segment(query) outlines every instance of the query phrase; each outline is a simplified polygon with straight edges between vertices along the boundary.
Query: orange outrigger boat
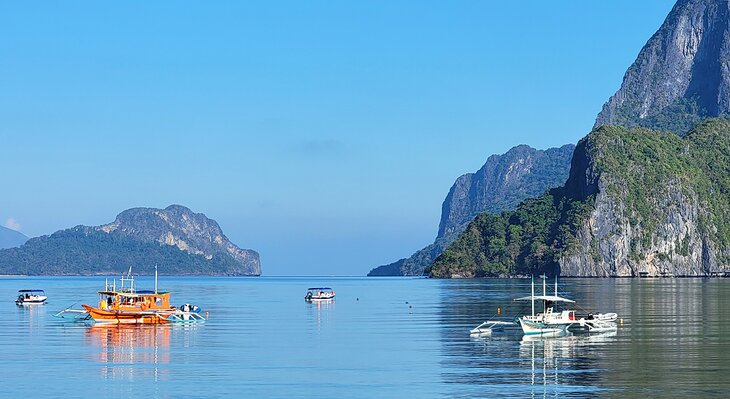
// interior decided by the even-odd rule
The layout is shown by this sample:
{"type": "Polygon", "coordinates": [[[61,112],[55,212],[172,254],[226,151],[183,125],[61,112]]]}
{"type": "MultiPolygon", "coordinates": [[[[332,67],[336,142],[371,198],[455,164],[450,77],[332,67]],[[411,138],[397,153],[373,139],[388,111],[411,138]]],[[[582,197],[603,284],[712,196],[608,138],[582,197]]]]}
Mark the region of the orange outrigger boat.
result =
{"type": "Polygon", "coordinates": [[[179,309],[170,304],[170,292],[157,292],[157,277],[155,273],[155,290],[136,290],[134,286],[134,278],[130,273],[125,277],[120,278],[121,287],[117,289],[115,280],[111,288],[107,280],[104,290],[98,291],[99,299],[97,307],[84,304],[82,306],[94,322],[106,324],[166,324],[172,322],[193,322],[206,320],[197,311],[197,306],[183,305],[183,309],[179,309]],[[128,283],[127,288],[124,283],[128,283]]]}

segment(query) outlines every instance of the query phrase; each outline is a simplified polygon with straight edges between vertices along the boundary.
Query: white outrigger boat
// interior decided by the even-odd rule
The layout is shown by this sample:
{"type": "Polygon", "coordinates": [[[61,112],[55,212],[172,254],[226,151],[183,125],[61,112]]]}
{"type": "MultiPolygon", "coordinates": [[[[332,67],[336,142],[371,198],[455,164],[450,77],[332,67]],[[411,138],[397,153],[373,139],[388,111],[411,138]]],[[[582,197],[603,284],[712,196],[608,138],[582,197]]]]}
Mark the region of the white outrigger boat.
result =
{"type": "Polygon", "coordinates": [[[617,331],[617,313],[606,313],[579,315],[575,310],[569,309],[558,310],[557,303],[575,303],[575,301],[558,296],[556,276],[554,295],[547,295],[545,279],[543,275],[543,295],[535,295],[534,276],[531,283],[531,295],[527,297],[517,298],[513,301],[531,301],[531,314],[517,317],[515,322],[497,321],[486,321],[470,331],[471,334],[483,335],[502,330],[507,326],[519,325],[525,335],[535,335],[548,336],[563,335],[569,332],[580,333],[597,333],[617,331]],[[535,301],[543,303],[543,312],[535,314],[535,301]]]}
{"type": "Polygon", "coordinates": [[[535,295],[534,282],[533,276],[531,286],[532,291],[531,296],[515,299],[515,301],[531,301],[532,314],[523,316],[517,319],[525,335],[553,335],[564,334],[568,332],[584,332],[593,333],[613,331],[617,330],[616,313],[577,315],[575,310],[558,310],[556,304],[561,303],[575,303],[575,301],[558,296],[556,275],[554,295],[547,295],[546,288],[546,277],[542,275],[543,281],[543,295],[535,295]],[[541,301],[543,305],[543,312],[535,314],[535,301],[541,301]]]}
{"type": "Polygon", "coordinates": [[[35,289],[31,290],[18,290],[18,296],[15,301],[16,305],[20,306],[24,305],[39,304],[43,304],[48,299],[44,291],[44,290],[35,289]]]}

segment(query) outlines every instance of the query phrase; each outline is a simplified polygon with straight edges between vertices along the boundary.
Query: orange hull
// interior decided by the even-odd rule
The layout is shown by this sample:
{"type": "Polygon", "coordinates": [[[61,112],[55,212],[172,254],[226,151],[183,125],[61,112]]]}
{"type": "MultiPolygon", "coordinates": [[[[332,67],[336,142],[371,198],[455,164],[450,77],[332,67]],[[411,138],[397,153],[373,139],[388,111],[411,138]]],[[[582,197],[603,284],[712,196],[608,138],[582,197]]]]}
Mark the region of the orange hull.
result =
{"type": "Polygon", "coordinates": [[[154,311],[116,310],[104,310],[92,307],[86,304],[82,305],[94,321],[99,323],[116,324],[168,324],[167,316],[154,311]]]}

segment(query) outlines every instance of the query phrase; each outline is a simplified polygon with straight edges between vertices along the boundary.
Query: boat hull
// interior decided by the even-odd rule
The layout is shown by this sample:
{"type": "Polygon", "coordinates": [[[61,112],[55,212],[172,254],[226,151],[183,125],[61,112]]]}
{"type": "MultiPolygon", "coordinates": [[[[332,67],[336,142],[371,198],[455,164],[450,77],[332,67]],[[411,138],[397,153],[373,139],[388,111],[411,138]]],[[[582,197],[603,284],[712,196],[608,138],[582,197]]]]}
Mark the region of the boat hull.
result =
{"type": "Polygon", "coordinates": [[[527,320],[523,318],[519,318],[519,323],[525,335],[541,335],[546,336],[563,334],[566,333],[568,326],[567,324],[548,324],[527,320]]]}
{"type": "Polygon", "coordinates": [[[167,324],[171,321],[167,320],[167,315],[163,315],[161,312],[151,311],[136,311],[114,310],[105,310],[92,307],[88,305],[83,305],[84,309],[88,312],[90,317],[97,323],[110,324],[167,324]]]}
{"type": "Polygon", "coordinates": [[[25,305],[43,304],[45,303],[47,299],[46,297],[41,297],[43,298],[35,299],[29,299],[17,300],[15,301],[16,305],[22,306],[25,305]]]}

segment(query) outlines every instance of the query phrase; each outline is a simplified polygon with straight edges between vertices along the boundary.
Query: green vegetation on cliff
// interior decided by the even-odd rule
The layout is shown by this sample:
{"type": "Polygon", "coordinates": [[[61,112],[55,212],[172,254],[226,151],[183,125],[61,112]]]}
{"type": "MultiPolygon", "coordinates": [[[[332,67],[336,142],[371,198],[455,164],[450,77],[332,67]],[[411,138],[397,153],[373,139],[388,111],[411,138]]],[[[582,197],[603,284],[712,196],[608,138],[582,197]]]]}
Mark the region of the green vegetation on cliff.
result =
{"type": "Polygon", "coordinates": [[[135,273],[153,274],[156,264],[161,274],[188,275],[240,274],[238,266],[233,259],[225,257],[214,257],[210,259],[180,251],[177,247],[139,241],[127,236],[109,234],[80,227],[63,230],[48,236],[43,236],[29,240],[23,247],[0,250],[0,271],[5,274],[48,275],[69,275],[114,274],[124,272],[132,265],[135,273]]]}
{"type": "Polygon", "coordinates": [[[556,256],[559,252],[575,244],[573,233],[581,222],[592,208],[590,198],[584,202],[569,199],[562,188],[552,190],[539,197],[522,202],[515,211],[501,213],[497,215],[485,213],[481,214],[471,223],[460,237],[438,257],[431,268],[427,272],[433,277],[472,277],[503,276],[521,274],[535,274],[551,270],[555,266],[556,256]]]}
{"type": "MultiPolygon", "coordinates": [[[[564,187],[551,190],[540,197],[522,202],[516,210],[495,215],[481,214],[470,224],[462,235],[436,259],[429,271],[432,277],[475,277],[543,273],[551,274],[558,271],[560,258],[577,250],[598,259],[598,243],[593,241],[588,245],[582,244],[576,236],[594,209],[597,192],[604,192],[622,219],[626,219],[633,233],[630,245],[632,259],[637,260],[646,255],[642,250],[649,247],[658,233],[657,228],[668,218],[666,197],[670,187],[678,187],[685,198],[695,198],[700,207],[697,217],[699,234],[711,240],[723,256],[730,247],[730,175],[730,122],[726,119],[712,119],[701,123],[684,138],[667,132],[658,132],[642,128],[628,129],[621,127],[606,126],[597,129],[581,140],[576,149],[569,179],[564,187]]],[[[687,241],[676,244],[677,252],[687,252],[687,241]]]]}
{"type": "Polygon", "coordinates": [[[226,238],[217,222],[180,205],[171,205],[164,209],[148,208],[132,208],[121,212],[112,223],[99,226],[79,226],[29,240],[20,247],[0,250],[0,274],[55,275],[86,275],[118,273],[132,266],[136,273],[152,274],[156,264],[162,274],[193,275],[257,275],[261,273],[258,253],[252,250],[238,248],[226,238]]]}

